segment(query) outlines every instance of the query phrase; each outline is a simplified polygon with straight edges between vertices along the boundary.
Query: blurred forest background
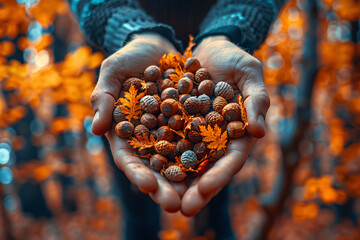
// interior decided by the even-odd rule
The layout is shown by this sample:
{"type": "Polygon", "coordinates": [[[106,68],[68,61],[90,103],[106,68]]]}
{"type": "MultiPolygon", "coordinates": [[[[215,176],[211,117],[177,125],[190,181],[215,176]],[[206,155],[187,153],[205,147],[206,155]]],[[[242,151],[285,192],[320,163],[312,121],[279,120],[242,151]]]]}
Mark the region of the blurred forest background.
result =
{"type": "MultiPolygon", "coordinates": [[[[231,183],[231,213],[232,225],[237,236],[242,239],[301,240],[319,239],[334,240],[356,240],[360,238],[360,0],[292,0],[283,8],[263,45],[254,55],[263,62],[265,79],[271,98],[272,105],[267,116],[267,136],[258,142],[244,167],[231,183]]],[[[88,46],[65,0],[0,0],[0,239],[117,239],[121,234],[121,210],[114,185],[113,174],[104,150],[101,138],[91,133],[92,111],[89,100],[103,55],[88,46]]],[[[193,219],[162,212],[163,228],[159,235],[163,239],[194,239],[192,225],[193,219]]],[[[195,239],[209,239],[204,236],[195,239]]]]}

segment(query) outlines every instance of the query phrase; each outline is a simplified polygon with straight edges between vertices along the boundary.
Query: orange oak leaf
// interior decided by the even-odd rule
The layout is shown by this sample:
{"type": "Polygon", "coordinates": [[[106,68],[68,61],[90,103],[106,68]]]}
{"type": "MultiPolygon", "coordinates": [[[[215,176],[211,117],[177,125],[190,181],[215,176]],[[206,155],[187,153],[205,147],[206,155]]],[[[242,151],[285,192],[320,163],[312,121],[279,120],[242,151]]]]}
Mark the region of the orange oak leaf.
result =
{"type": "Polygon", "coordinates": [[[127,141],[132,147],[136,149],[139,148],[139,152],[140,151],[144,149],[152,148],[155,144],[157,142],[152,134],[150,137],[144,132],[143,131],[142,135],[130,138],[132,139],[127,141]]]}
{"type": "Polygon", "coordinates": [[[159,66],[162,72],[164,72],[168,69],[170,68],[174,68],[174,69],[178,67],[182,62],[182,57],[179,53],[173,54],[175,53],[171,52],[170,53],[166,55],[166,54],[163,55],[159,62],[159,66]]]}
{"type": "Polygon", "coordinates": [[[193,41],[194,37],[191,35],[189,35],[189,42],[187,47],[184,52],[184,56],[185,60],[184,58],[185,62],[188,58],[192,57],[192,48],[196,45],[193,41]]]}
{"type": "Polygon", "coordinates": [[[242,97],[240,94],[238,97],[238,102],[240,106],[241,110],[241,118],[244,124],[243,130],[244,129],[248,126],[247,113],[246,109],[243,103],[242,97]]]}
{"type": "Polygon", "coordinates": [[[221,133],[221,130],[219,126],[217,124],[213,129],[209,124],[206,129],[206,126],[199,126],[201,136],[203,137],[202,141],[209,143],[207,146],[209,149],[219,150],[224,149],[226,148],[227,138],[227,132],[223,131],[225,132],[221,133]]]}
{"type": "Polygon", "coordinates": [[[138,95],[134,85],[132,84],[128,92],[125,92],[124,98],[119,98],[117,102],[116,101],[115,106],[119,106],[121,112],[127,115],[126,118],[129,122],[133,119],[139,119],[139,117],[142,111],[139,101],[142,95],[138,95]]]}

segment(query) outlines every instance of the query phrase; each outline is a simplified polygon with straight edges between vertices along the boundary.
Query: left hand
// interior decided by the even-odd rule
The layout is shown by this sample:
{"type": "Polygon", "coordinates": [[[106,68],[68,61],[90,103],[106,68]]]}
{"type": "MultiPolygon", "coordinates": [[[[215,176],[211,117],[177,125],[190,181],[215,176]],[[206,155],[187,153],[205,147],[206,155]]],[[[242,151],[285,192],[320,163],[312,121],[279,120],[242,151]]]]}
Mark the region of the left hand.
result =
{"type": "Polygon", "coordinates": [[[215,82],[223,81],[227,82],[234,88],[238,88],[245,100],[244,104],[247,110],[247,116],[249,124],[246,131],[251,135],[245,135],[241,138],[232,140],[226,149],[227,155],[216,161],[213,167],[201,176],[194,179],[182,199],[181,208],[182,213],[187,216],[192,216],[199,212],[232,178],[243,166],[257,138],[262,138],[265,134],[265,117],[270,104],[270,100],[264,84],[261,62],[232,43],[224,36],[216,36],[204,39],[196,49],[193,54],[210,73],[211,79],[215,82]]]}

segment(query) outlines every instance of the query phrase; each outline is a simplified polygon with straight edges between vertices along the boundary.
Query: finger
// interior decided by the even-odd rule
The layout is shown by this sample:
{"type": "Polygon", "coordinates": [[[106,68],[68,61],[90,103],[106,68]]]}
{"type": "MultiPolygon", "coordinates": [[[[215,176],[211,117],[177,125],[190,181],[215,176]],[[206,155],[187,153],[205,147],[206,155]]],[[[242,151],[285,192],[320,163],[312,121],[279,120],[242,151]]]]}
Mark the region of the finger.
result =
{"type": "Polygon", "coordinates": [[[181,200],[179,195],[172,185],[170,184],[168,180],[163,177],[160,173],[154,172],[155,175],[159,186],[157,190],[154,192],[149,193],[150,197],[158,204],[159,204],[164,211],[171,212],[176,212],[180,209],[181,205],[181,200]]]}
{"type": "Polygon", "coordinates": [[[239,139],[234,139],[229,145],[227,149],[227,154],[223,157],[216,161],[212,168],[211,168],[205,173],[201,177],[198,185],[199,191],[202,195],[207,195],[225,186],[232,178],[243,166],[249,154],[252,147],[255,143],[256,139],[250,136],[244,136],[239,139]]]}
{"type": "Polygon", "coordinates": [[[188,217],[194,216],[195,215],[216,195],[220,192],[221,188],[217,189],[219,190],[214,191],[207,195],[204,195],[199,192],[198,187],[199,179],[201,178],[196,178],[191,184],[189,188],[183,197],[181,204],[181,210],[182,214],[188,217]]]}
{"type": "Polygon", "coordinates": [[[110,144],[112,154],[114,158],[115,163],[119,169],[123,171],[126,175],[128,179],[140,189],[140,191],[147,193],[156,191],[158,188],[158,183],[156,178],[149,168],[147,168],[139,158],[132,155],[132,151],[131,151],[127,142],[116,135],[113,130],[111,130],[106,133],[106,136],[110,144]]]}
{"type": "Polygon", "coordinates": [[[120,93],[121,85],[121,74],[116,74],[121,72],[119,64],[114,57],[109,57],[108,59],[104,60],[101,66],[100,75],[98,81],[94,90],[91,96],[91,104],[95,113],[92,126],[92,130],[94,134],[98,135],[102,135],[106,133],[110,127],[112,122],[112,115],[114,108],[114,104],[120,93]]]}
{"type": "Polygon", "coordinates": [[[178,194],[181,200],[183,196],[184,195],[188,188],[186,185],[187,184],[183,181],[184,182],[178,182],[180,183],[175,182],[171,182],[171,184],[178,194]]]}
{"type": "Polygon", "coordinates": [[[247,116],[249,125],[247,129],[250,134],[255,137],[260,138],[265,135],[265,120],[266,114],[270,105],[270,100],[264,83],[262,67],[260,62],[255,58],[249,55],[248,55],[245,60],[239,61],[239,64],[236,65],[237,78],[236,78],[238,87],[242,94],[245,100],[244,104],[247,110],[247,116]]]}

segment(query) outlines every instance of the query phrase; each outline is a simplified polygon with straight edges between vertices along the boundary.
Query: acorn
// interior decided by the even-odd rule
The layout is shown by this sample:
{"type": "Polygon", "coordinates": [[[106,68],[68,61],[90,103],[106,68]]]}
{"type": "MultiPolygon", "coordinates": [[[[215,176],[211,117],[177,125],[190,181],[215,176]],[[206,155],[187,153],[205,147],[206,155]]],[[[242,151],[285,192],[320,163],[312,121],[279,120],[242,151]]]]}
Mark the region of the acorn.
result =
{"type": "Polygon", "coordinates": [[[195,97],[199,96],[198,90],[195,88],[193,88],[190,93],[191,96],[197,96],[195,97]]]}
{"type": "Polygon", "coordinates": [[[201,159],[200,160],[206,156],[207,153],[208,155],[209,149],[205,146],[207,145],[203,142],[199,142],[194,145],[193,150],[195,153],[197,157],[197,159],[201,159]]]}
{"type": "Polygon", "coordinates": [[[156,112],[159,108],[159,104],[157,100],[152,96],[148,95],[146,95],[140,99],[140,104],[142,108],[145,112],[152,113],[156,112]]]}
{"type": "Polygon", "coordinates": [[[176,147],[176,151],[180,154],[181,154],[186,151],[188,150],[192,150],[193,146],[193,145],[189,140],[185,139],[182,139],[178,141],[176,147]]]}
{"type": "Polygon", "coordinates": [[[151,81],[154,82],[160,79],[161,77],[161,72],[160,68],[154,65],[150,65],[152,66],[147,67],[144,72],[144,76],[147,81],[151,81]]]}
{"type": "Polygon", "coordinates": [[[187,77],[184,77],[182,78],[178,81],[178,83],[177,87],[179,94],[187,94],[191,92],[193,88],[193,84],[192,80],[187,77]]]}
{"type": "Polygon", "coordinates": [[[133,124],[127,121],[121,121],[123,122],[119,122],[115,127],[115,131],[118,136],[122,138],[126,138],[130,136],[134,131],[134,127],[133,124]]]}
{"type": "Polygon", "coordinates": [[[205,80],[209,80],[210,78],[210,73],[206,70],[208,69],[202,68],[201,68],[197,70],[195,74],[195,80],[199,83],[200,83],[205,80]]]}
{"type": "Polygon", "coordinates": [[[238,121],[233,121],[229,123],[228,122],[227,128],[227,130],[226,128],[229,137],[232,138],[239,138],[244,135],[245,132],[244,125],[242,122],[238,121]]]}
{"type": "Polygon", "coordinates": [[[195,115],[196,113],[200,112],[201,106],[201,104],[200,100],[196,97],[190,97],[185,101],[184,106],[185,110],[191,115],[195,115]]]}
{"type": "Polygon", "coordinates": [[[213,110],[217,112],[222,113],[222,110],[228,103],[225,98],[221,97],[222,96],[218,96],[214,99],[213,104],[213,110]]]}
{"type": "Polygon", "coordinates": [[[200,113],[204,115],[205,114],[210,110],[211,106],[211,100],[209,96],[204,94],[203,94],[198,97],[199,101],[200,99],[201,105],[200,113]]]}
{"type": "Polygon", "coordinates": [[[185,102],[185,101],[192,96],[189,94],[182,94],[181,96],[180,94],[179,101],[183,106],[185,102]]]}
{"type": "Polygon", "coordinates": [[[194,168],[196,166],[197,162],[197,158],[196,154],[192,151],[190,150],[186,150],[181,156],[180,161],[182,165],[186,168],[194,168]]]}
{"type": "Polygon", "coordinates": [[[122,121],[126,121],[126,114],[122,113],[119,107],[115,107],[114,111],[113,112],[113,118],[116,123],[118,123],[122,121]]]}
{"type": "Polygon", "coordinates": [[[186,72],[190,72],[195,73],[200,67],[201,69],[201,65],[198,59],[193,57],[191,57],[187,59],[184,65],[185,67],[186,72]]]}
{"type": "Polygon", "coordinates": [[[152,129],[151,131],[150,129],[150,135],[152,135],[156,141],[158,138],[158,133],[156,129],[152,129]]]}
{"type": "Polygon", "coordinates": [[[144,125],[149,129],[150,129],[150,130],[155,128],[157,124],[157,119],[155,115],[150,113],[145,113],[141,116],[140,123],[144,125]]]}
{"type": "Polygon", "coordinates": [[[168,124],[169,118],[167,117],[162,113],[160,113],[157,118],[158,125],[159,127],[163,126],[167,126],[168,124]]]}
{"type": "Polygon", "coordinates": [[[199,126],[205,126],[207,123],[204,117],[203,116],[200,116],[193,118],[190,125],[191,129],[191,130],[200,132],[199,126]]]}
{"type": "Polygon", "coordinates": [[[158,172],[165,166],[168,162],[167,158],[159,154],[154,154],[150,159],[150,168],[155,171],[158,172]]]}
{"type": "Polygon", "coordinates": [[[141,125],[137,125],[134,130],[134,132],[133,132],[135,137],[138,137],[143,135],[144,132],[147,135],[149,135],[150,132],[148,128],[144,125],[140,124],[141,125]]]}
{"type": "Polygon", "coordinates": [[[219,113],[215,111],[211,111],[213,112],[208,113],[205,117],[206,122],[211,126],[214,127],[216,125],[221,126],[224,120],[224,117],[219,113]]]}
{"type": "Polygon", "coordinates": [[[200,95],[205,94],[210,97],[213,95],[215,86],[213,81],[209,80],[205,80],[201,82],[198,88],[198,92],[200,95]]]}
{"type": "Polygon", "coordinates": [[[154,145],[156,153],[160,154],[161,155],[165,156],[169,154],[173,151],[173,147],[171,143],[167,141],[163,140],[162,140],[160,141],[159,141],[154,145]]]}
{"type": "Polygon", "coordinates": [[[183,77],[187,77],[191,80],[194,81],[194,74],[190,72],[185,72],[187,73],[184,73],[183,77]]]}
{"type": "Polygon", "coordinates": [[[172,99],[166,99],[161,103],[160,108],[161,112],[167,117],[169,117],[177,113],[178,109],[178,104],[176,100],[172,99]]]}
{"type": "Polygon", "coordinates": [[[136,153],[139,155],[144,156],[149,153],[150,153],[150,151],[152,150],[148,149],[144,148],[146,149],[137,150],[136,153]]]}
{"type": "Polygon", "coordinates": [[[176,147],[177,143],[175,142],[171,142],[171,145],[172,149],[171,153],[167,155],[167,159],[170,161],[175,161],[175,157],[178,156],[176,149],[176,147]]]}
{"type": "Polygon", "coordinates": [[[172,165],[168,167],[164,172],[165,177],[169,180],[175,182],[180,182],[185,179],[186,175],[187,174],[183,172],[179,166],[175,165],[172,165]]]}
{"type": "Polygon", "coordinates": [[[213,161],[218,159],[222,157],[223,155],[224,157],[225,151],[224,149],[219,149],[221,150],[211,150],[209,154],[210,160],[214,160],[213,161]]]}
{"type": "Polygon", "coordinates": [[[146,82],[147,88],[147,95],[153,95],[158,94],[158,88],[155,82],[146,82]]]}
{"type": "Polygon", "coordinates": [[[126,91],[130,91],[129,90],[132,84],[133,86],[134,84],[135,89],[140,90],[141,90],[142,86],[142,82],[141,79],[134,77],[130,78],[128,78],[128,79],[124,81],[123,85],[123,89],[126,91]]]}
{"type": "Polygon", "coordinates": [[[161,93],[161,98],[163,101],[167,99],[178,99],[179,97],[179,93],[175,88],[171,87],[167,88],[161,93]]]}
{"type": "Polygon", "coordinates": [[[164,74],[164,78],[166,79],[167,77],[169,79],[171,74],[176,74],[176,73],[175,69],[171,68],[170,68],[166,70],[164,74]]]}
{"type": "Polygon", "coordinates": [[[202,137],[199,132],[191,130],[191,131],[188,132],[187,136],[190,141],[195,144],[196,143],[200,142],[201,140],[202,142],[202,137]]]}
{"type": "Polygon", "coordinates": [[[229,84],[226,82],[218,82],[215,87],[214,92],[215,96],[221,96],[228,100],[232,99],[234,95],[234,91],[230,84],[229,84]]]}
{"type": "Polygon", "coordinates": [[[224,119],[230,122],[232,121],[236,121],[240,119],[241,117],[241,109],[239,104],[237,103],[229,103],[224,107],[222,111],[222,116],[223,114],[224,119]]]}
{"type": "Polygon", "coordinates": [[[171,116],[168,123],[169,127],[175,130],[179,130],[183,128],[184,127],[184,123],[185,123],[184,119],[182,119],[182,116],[178,114],[174,114],[176,115],[171,116]]]}
{"type": "Polygon", "coordinates": [[[240,94],[239,90],[234,90],[234,97],[228,102],[238,103],[238,97],[241,96],[241,92],[240,94]]]}
{"type": "Polygon", "coordinates": [[[175,132],[171,131],[170,127],[166,126],[160,126],[162,127],[158,128],[157,132],[158,136],[158,140],[165,140],[169,142],[173,141],[174,137],[174,133],[175,132]]]}
{"type": "Polygon", "coordinates": [[[174,87],[174,84],[171,79],[165,78],[167,79],[161,80],[160,80],[158,84],[158,88],[159,92],[161,92],[168,88],[173,87],[174,87]]]}

